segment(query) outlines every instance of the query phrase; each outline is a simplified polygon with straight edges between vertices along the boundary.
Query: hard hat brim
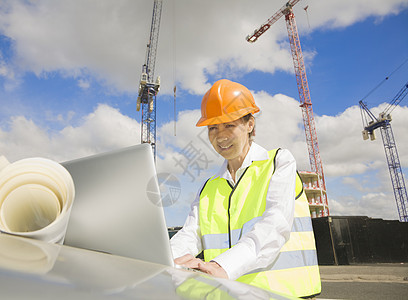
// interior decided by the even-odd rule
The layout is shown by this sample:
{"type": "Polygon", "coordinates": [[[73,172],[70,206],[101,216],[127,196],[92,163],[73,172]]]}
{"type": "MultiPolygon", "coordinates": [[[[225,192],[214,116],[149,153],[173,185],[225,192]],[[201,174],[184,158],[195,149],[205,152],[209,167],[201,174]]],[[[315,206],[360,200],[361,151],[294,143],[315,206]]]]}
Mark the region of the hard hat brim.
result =
{"type": "Polygon", "coordinates": [[[238,111],[211,118],[201,117],[195,126],[198,127],[226,123],[235,121],[248,114],[253,114],[258,112],[261,110],[257,107],[251,107],[253,108],[247,107],[249,108],[243,108],[238,111]]]}

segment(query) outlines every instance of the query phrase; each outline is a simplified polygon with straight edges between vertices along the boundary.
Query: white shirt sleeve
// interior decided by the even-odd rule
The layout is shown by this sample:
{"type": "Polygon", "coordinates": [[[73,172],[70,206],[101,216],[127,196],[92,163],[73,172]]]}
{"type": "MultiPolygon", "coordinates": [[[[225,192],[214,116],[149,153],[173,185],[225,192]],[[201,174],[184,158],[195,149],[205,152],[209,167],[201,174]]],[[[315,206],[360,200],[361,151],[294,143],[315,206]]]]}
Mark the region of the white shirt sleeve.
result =
{"type": "Polygon", "coordinates": [[[174,259],[182,256],[186,254],[190,254],[194,256],[198,255],[202,250],[201,233],[199,225],[199,205],[200,193],[202,189],[204,184],[203,184],[198,193],[193,203],[192,203],[190,212],[184,224],[182,229],[180,230],[171,238],[170,243],[174,259]]]}
{"type": "Polygon", "coordinates": [[[227,273],[230,279],[236,279],[246,273],[256,269],[266,267],[274,261],[283,245],[289,239],[294,216],[295,195],[296,163],[294,158],[288,150],[282,149],[277,153],[275,165],[275,172],[271,179],[266,198],[266,209],[261,218],[247,234],[240,239],[236,245],[214,259],[227,273]]]}

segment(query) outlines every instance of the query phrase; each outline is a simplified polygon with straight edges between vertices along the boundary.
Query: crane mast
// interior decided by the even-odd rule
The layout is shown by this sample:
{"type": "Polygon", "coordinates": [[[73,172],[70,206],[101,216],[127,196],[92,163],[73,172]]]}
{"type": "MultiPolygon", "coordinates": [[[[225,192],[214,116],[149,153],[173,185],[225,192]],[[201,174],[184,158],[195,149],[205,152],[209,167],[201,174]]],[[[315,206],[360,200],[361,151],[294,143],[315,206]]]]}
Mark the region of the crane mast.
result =
{"type": "MultiPolygon", "coordinates": [[[[303,119],[311,169],[319,175],[320,179],[318,183],[320,188],[326,191],[326,186],[321,158],[319,148],[310,94],[301,47],[294,14],[292,8],[301,0],[290,0],[251,35],[246,36],[246,41],[253,43],[277,21],[282,17],[285,16],[286,25],[290,44],[297,84],[300,100],[300,106],[302,110],[303,119]]],[[[323,201],[327,206],[327,198],[323,199],[323,201]]],[[[328,216],[329,211],[324,212],[324,216],[328,216]]]]}
{"type": "Polygon", "coordinates": [[[154,75],[156,58],[158,41],[161,15],[162,5],[162,0],[154,0],[152,20],[151,24],[149,40],[147,44],[145,61],[142,67],[142,71],[137,101],[137,112],[142,108],[141,143],[147,143],[151,144],[153,150],[154,158],[156,158],[156,97],[160,87],[160,77],[157,77],[154,82],[154,75]]]}
{"type": "Polygon", "coordinates": [[[362,113],[364,130],[363,131],[363,139],[366,140],[369,138],[375,141],[375,129],[380,128],[383,143],[393,188],[394,196],[396,201],[400,222],[408,222],[408,198],[403,174],[394,137],[390,123],[392,119],[390,114],[391,108],[395,108],[408,93],[408,82],[399,92],[383,112],[379,114],[378,118],[371,112],[363,101],[359,101],[360,108],[362,113]],[[367,119],[368,116],[370,120],[367,119]]]}

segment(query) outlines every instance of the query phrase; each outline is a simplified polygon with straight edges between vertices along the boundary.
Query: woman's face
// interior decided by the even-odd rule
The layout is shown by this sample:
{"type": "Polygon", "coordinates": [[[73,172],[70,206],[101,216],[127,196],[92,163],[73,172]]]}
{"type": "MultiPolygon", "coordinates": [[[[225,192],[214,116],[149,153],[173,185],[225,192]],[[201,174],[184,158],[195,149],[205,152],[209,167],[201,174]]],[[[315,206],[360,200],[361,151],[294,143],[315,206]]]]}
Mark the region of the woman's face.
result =
{"type": "Polygon", "coordinates": [[[248,151],[250,146],[249,141],[249,134],[252,130],[254,126],[254,121],[251,117],[247,123],[241,119],[230,122],[208,126],[208,133],[209,139],[212,145],[217,152],[227,160],[242,159],[244,158],[248,151]]]}

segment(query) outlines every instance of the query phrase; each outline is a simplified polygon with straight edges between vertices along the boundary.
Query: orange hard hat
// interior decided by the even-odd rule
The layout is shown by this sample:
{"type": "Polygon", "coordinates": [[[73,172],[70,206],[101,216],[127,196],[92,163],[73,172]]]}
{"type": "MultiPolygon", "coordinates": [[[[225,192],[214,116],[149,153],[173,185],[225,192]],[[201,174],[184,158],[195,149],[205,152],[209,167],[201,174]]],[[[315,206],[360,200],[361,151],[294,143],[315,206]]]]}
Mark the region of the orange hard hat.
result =
{"type": "Polygon", "coordinates": [[[195,126],[204,126],[230,122],[234,121],[248,114],[258,113],[260,109],[256,105],[253,97],[250,91],[244,86],[238,83],[225,79],[221,79],[214,83],[204,96],[201,105],[201,117],[195,126]]]}

